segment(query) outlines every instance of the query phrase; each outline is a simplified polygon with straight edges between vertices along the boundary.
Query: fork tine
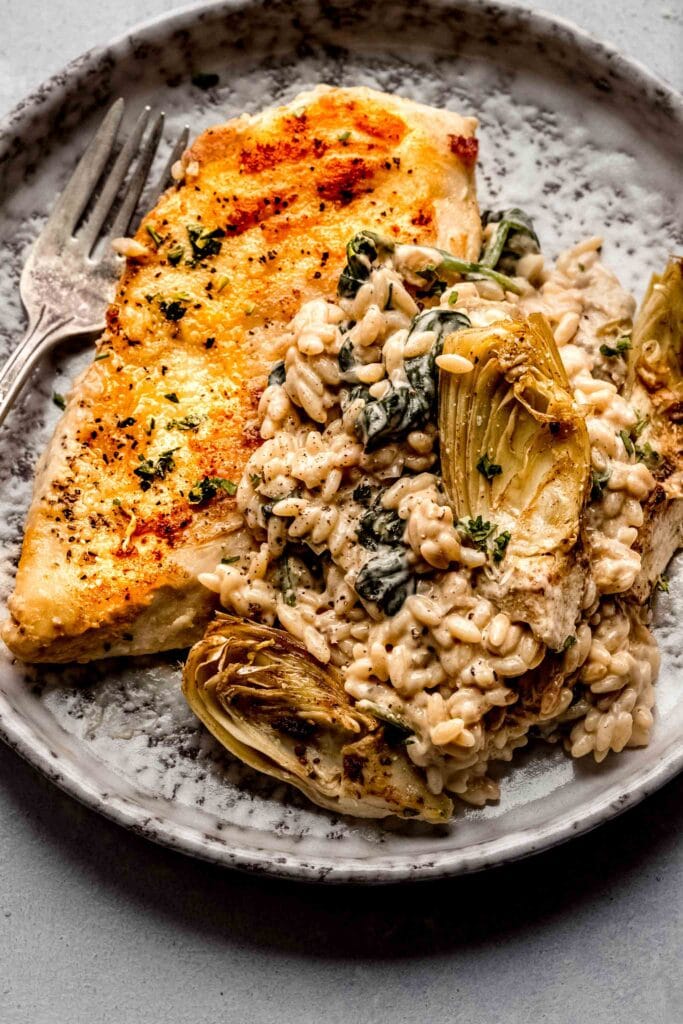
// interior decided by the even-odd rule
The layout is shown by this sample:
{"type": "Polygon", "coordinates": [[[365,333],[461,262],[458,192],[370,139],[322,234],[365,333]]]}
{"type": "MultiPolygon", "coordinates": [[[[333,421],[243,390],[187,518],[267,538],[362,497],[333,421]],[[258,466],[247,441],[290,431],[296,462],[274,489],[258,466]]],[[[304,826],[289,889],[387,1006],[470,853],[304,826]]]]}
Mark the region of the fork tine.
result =
{"type": "Polygon", "coordinates": [[[171,184],[173,180],[171,172],[173,166],[180,157],[186,148],[188,143],[190,130],[188,125],[185,125],[172,150],[165,166],[152,193],[152,198],[155,199],[171,184]]]}
{"type": "Polygon", "coordinates": [[[88,145],[75,170],[56,203],[41,235],[41,242],[48,236],[53,243],[64,242],[74,230],[110,155],[124,111],[124,100],[120,97],[109,109],[96,133],[88,145]]]}
{"type": "Polygon", "coordinates": [[[147,105],[141,112],[133,129],[118,155],[115,162],[108,175],[100,195],[88,219],[78,237],[86,255],[90,253],[96,242],[104,221],[109,213],[127,173],[136,155],[149,118],[151,108],[147,105]]]}
{"type": "Polygon", "coordinates": [[[114,238],[126,235],[128,230],[140,195],[161,137],[164,121],[164,114],[160,113],[155,120],[146,142],[141,152],[137,166],[127,185],[122,203],[113,223],[108,238],[114,238]]]}

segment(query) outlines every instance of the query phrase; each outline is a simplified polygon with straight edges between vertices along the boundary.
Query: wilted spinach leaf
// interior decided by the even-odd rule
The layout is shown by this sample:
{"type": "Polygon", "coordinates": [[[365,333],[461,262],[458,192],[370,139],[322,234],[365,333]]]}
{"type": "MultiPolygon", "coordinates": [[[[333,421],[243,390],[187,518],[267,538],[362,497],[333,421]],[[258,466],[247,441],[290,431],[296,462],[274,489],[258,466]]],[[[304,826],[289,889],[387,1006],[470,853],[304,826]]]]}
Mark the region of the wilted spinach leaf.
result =
{"type": "Polygon", "coordinates": [[[402,542],[406,524],[399,516],[395,510],[384,508],[381,502],[382,492],[377,495],[372,503],[360,516],[357,534],[359,543],[364,547],[374,552],[384,545],[395,545],[402,542]]]}
{"type": "Polygon", "coordinates": [[[359,573],[355,585],[356,592],[365,600],[377,603],[385,614],[390,616],[397,613],[408,596],[416,591],[416,581],[408,562],[405,549],[385,548],[367,560],[359,573]]]}
{"type": "Polygon", "coordinates": [[[286,375],[284,360],[280,360],[273,365],[268,377],[268,385],[282,385],[285,383],[286,375]]]}
{"type": "Polygon", "coordinates": [[[413,320],[408,337],[419,331],[435,331],[436,338],[431,350],[423,355],[405,360],[404,365],[407,381],[392,382],[386,394],[380,399],[371,399],[368,389],[361,386],[353,390],[348,399],[362,398],[365,403],[356,420],[356,429],[361,436],[366,450],[371,451],[390,441],[400,440],[413,430],[421,428],[432,416],[437,394],[436,358],[442,350],[444,337],[455,331],[471,326],[469,319],[463,313],[442,309],[429,309],[418,314],[413,320]]]}
{"type": "Polygon", "coordinates": [[[480,264],[491,269],[497,269],[506,274],[515,275],[517,262],[523,255],[540,252],[540,244],[531,219],[524,211],[518,208],[511,208],[501,211],[485,211],[482,217],[482,225],[497,224],[480,257],[480,264]]]}
{"type": "Polygon", "coordinates": [[[343,298],[353,298],[363,283],[369,278],[372,266],[381,256],[391,253],[394,248],[394,244],[372,231],[364,230],[355,235],[348,243],[346,248],[347,262],[340,276],[338,284],[338,295],[343,298]]]}

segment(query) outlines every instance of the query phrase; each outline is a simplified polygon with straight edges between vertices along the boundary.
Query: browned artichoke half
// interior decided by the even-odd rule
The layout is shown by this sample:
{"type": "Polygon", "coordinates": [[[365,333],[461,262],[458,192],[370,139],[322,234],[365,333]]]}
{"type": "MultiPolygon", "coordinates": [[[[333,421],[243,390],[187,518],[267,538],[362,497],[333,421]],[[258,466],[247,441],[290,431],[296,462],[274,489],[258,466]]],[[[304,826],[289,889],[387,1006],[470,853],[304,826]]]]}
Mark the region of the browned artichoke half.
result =
{"type": "Polygon", "coordinates": [[[642,570],[630,595],[642,602],[648,598],[652,588],[675,552],[683,543],[683,257],[672,257],[661,274],[654,274],[634,324],[625,395],[639,414],[642,427],[633,441],[637,455],[646,460],[658,483],[648,500],[645,510],[645,523],[639,534],[637,545],[641,552],[642,570]]]}
{"type": "Polygon", "coordinates": [[[536,313],[527,320],[503,320],[486,327],[461,330],[445,339],[444,352],[463,356],[473,364],[472,371],[458,374],[440,373],[439,420],[442,472],[445,487],[458,519],[469,521],[478,517],[495,528],[494,538],[509,531],[510,537],[502,559],[498,550],[479,586],[516,620],[527,622],[542,641],[557,649],[574,630],[584,587],[584,568],[580,542],[581,518],[587,496],[590,467],[590,449],[585,420],[573,402],[568,380],[549,326],[543,317],[536,313]]]}
{"type": "Polygon", "coordinates": [[[251,767],[299,788],[312,802],[339,813],[376,818],[392,815],[443,824],[452,815],[453,805],[448,796],[431,794],[421,773],[408,758],[403,742],[391,743],[384,726],[374,716],[357,710],[344,690],[340,672],[332,666],[321,666],[298,640],[283,631],[220,614],[209,627],[205,635],[190,651],[183,677],[183,691],[192,710],[228,751],[251,767]]]}
{"type": "Polygon", "coordinates": [[[663,273],[653,275],[647,292],[635,320],[632,335],[627,393],[632,403],[646,419],[646,424],[638,439],[647,439],[661,457],[660,465],[652,467],[656,476],[664,480],[673,479],[669,486],[681,493],[681,481],[678,475],[682,467],[683,443],[683,258],[673,257],[669,261],[663,273]]]}

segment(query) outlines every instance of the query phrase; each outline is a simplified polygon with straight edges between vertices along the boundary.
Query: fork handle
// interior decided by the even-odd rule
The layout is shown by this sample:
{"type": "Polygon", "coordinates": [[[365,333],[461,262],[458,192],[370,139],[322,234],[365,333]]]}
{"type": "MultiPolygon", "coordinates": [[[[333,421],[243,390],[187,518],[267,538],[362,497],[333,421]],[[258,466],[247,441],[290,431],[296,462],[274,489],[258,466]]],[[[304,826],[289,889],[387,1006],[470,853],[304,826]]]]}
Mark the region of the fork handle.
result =
{"type": "Polygon", "coordinates": [[[71,334],[77,334],[72,317],[64,318],[56,318],[49,316],[43,307],[36,319],[30,324],[23,338],[0,371],[0,425],[3,423],[11,407],[22,390],[35,366],[45,353],[59,341],[71,334]]]}

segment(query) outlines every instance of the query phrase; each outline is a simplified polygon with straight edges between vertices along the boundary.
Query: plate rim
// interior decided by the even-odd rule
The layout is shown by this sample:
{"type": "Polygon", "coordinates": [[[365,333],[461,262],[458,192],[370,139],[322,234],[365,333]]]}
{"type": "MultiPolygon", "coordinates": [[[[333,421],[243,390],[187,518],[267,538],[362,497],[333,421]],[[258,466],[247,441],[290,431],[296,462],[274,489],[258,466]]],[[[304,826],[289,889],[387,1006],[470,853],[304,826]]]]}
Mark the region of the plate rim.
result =
{"type": "MultiPolygon", "coordinates": [[[[439,850],[438,840],[434,852],[331,857],[272,851],[253,845],[229,844],[191,827],[151,814],[147,808],[125,796],[106,795],[89,779],[78,773],[75,761],[58,759],[51,747],[13,707],[0,688],[0,739],[64,792],[118,824],[157,843],[216,864],[267,875],[307,881],[382,883],[449,877],[494,867],[549,849],[609,821],[651,794],[683,770],[683,738],[673,740],[657,763],[635,771],[626,780],[617,779],[585,808],[562,814],[542,826],[532,826],[454,851],[439,850]]],[[[22,133],[36,114],[49,109],[80,73],[109,54],[116,58],[131,40],[139,41],[151,34],[178,30],[205,12],[226,13],[260,6],[260,0],[201,0],[147,19],[116,35],[109,43],[89,48],[31,91],[0,119],[0,138],[22,133]]],[[[670,115],[683,123],[683,94],[636,59],[625,54],[564,17],[504,0],[484,5],[515,17],[532,28],[536,36],[549,39],[559,26],[594,62],[607,64],[629,74],[642,89],[653,89],[670,103],[670,115]]],[[[481,0],[435,0],[443,9],[464,9],[481,14],[481,0]]]]}

